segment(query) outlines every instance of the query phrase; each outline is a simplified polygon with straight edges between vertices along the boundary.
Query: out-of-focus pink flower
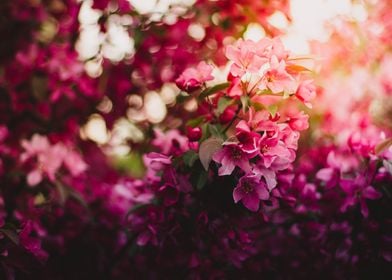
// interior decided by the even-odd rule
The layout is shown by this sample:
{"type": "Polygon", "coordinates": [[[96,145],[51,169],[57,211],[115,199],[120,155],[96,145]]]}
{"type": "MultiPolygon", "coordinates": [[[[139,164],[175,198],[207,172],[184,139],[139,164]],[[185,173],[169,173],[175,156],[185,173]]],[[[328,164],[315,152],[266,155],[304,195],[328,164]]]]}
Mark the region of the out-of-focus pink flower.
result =
{"type": "Polygon", "coordinates": [[[25,152],[21,154],[21,161],[24,162],[32,158],[36,158],[35,167],[27,174],[27,182],[30,186],[34,186],[40,183],[45,174],[52,182],[56,180],[56,174],[63,164],[65,165],[72,176],[77,176],[87,169],[87,165],[78,154],[68,148],[64,145],[60,143],[53,145],[51,145],[47,137],[35,134],[30,141],[22,140],[22,146],[25,150],[25,152]]]}
{"type": "Polygon", "coordinates": [[[48,258],[48,253],[41,248],[41,241],[40,239],[36,237],[32,237],[32,233],[34,230],[33,223],[34,222],[29,220],[25,222],[21,231],[19,234],[19,238],[20,242],[24,248],[38,258],[39,260],[44,261],[48,258]]]}
{"type": "Polygon", "coordinates": [[[290,114],[288,118],[288,123],[289,125],[293,130],[300,131],[308,129],[309,125],[308,118],[309,120],[309,116],[302,111],[295,114],[290,114]]]}
{"type": "Polygon", "coordinates": [[[241,177],[236,187],[233,192],[233,197],[236,204],[241,201],[243,205],[247,208],[252,211],[258,211],[259,207],[260,200],[267,200],[269,197],[269,193],[266,186],[264,182],[260,181],[259,177],[253,174],[245,175],[245,176],[241,177]]]}
{"type": "Polygon", "coordinates": [[[64,163],[67,168],[73,176],[76,176],[82,173],[87,169],[87,165],[82,159],[80,156],[80,155],[73,151],[69,150],[68,151],[65,157],[64,158],[64,163]]]}
{"type": "Polygon", "coordinates": [[[207,81],[213,80],[214,78],[212,74],[213,67],[205,62],[203,61],[196,66],[196,68],[187,68],[176,80],[176,85],[182,90],[191,92],[199,88],[207,81]]]}
{"type": "Polygon", "coordinates": [[[341,212],[345,212],[349,206],[353,206],[359,203],[361,208],[361,212],[364,217],[368,217],[369,213],[368,207],[366,203],[366,199],[375,200],[380,198],[383,195],[372,187],[373,186],[368,185],[367,181],[364,175],[360,174],[354,179],[340,179],[340,185],[343,191],[345,192],[346,196],[340,208],[341,212]]]}
{"type": "Polygon", "coordinates": [[[218,172],[219,176],[230,175],[234,170],[236,166],[243,170],[246,173],[250,172],[251,168],[249,160],[253,155],[251,155],[243,151],[237,143],[233,143],[229,142],[224,144],[223,148],[215,153],[212,158],[216,162],[222,164],[218,172]]]}
{"type": "Polygon", "coordinates": [[[312,80],[306,80],[299,84],[299,85],[295,94],[295,96],[307,106],[307,107],[312,108],[312,104],[309,102],[314,99],[316,95],[316,88],[312,80]]]}
{"type": "Polygon", "coordinates": [[[24,140],[22,140],[22,146],[25,150],[25,151],[21,156],[21,162],[25,161],[29,158],[34,156],[40,153],[44,152],[49,149],[50,145],[50,144],[47,138],[43,136],[36,134],[34,134],[30,141],[24,140]]]}
{"type": "Polygon", "coordinates": [[[166,132],[162,132],[162,131],[158,129],[154,129],[155,137],[155,138],[152,142],[152,143],[155,147],[159,148],[162,153],[167,155],[171,154],[172,155],[178,155],[188,150],[189,146],[188,145],[188,138],[180,134],[180,133],[177,129],[173,129],[169,130],[166,132]]]}

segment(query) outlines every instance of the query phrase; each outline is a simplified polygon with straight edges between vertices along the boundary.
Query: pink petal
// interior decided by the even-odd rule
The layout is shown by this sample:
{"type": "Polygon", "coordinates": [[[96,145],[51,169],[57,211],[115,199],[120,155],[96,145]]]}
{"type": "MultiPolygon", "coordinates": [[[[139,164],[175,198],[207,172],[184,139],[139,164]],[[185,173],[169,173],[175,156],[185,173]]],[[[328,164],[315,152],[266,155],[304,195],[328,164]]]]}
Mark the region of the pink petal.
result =
{"type": "Polygon", "coordinates": [[[365,199],[361,199],[360,204],[361,208],[361,212],[364,217],[367,218],[369,214],[368,206],[367,205],[365,199]]]}
{"type": "Polygon", "coordinates": [[[38,169],[36,169],[32,171],[27,175],[27,182],[30,186],[34,186],[41,182],[42,180],[42,172],[38,169]]]}
{"type": "Polygon", "coordinates": [[[378,199],[382,196],[382,195],[372,187],[370,185],[363,190],[362,195],[365,198],[373,200],[378,199]]]}
{"type": "Polygon", "coordinates": [[[264,200],[270,199],[269,198],[269,193],[265,186],[263,185],[265,184],[260,184],[262,185],[257,186],[255,190],[255,191],[257,194],[259,199],[264,200]]]}
{"type": "Polygon", "coordinates": [[[221,176],[230,175],[233,171],[235,167],[235,165],[233,161],[229,160],[225,160],[227,158],[223,158],[225,159],[222,161],[222,166],[220,167],[218,172],[219,176],[221,176]]]}
{"type": "Polygon", "coordinates": [[[334,169],[330,168],[322,168],[324,169],[320,169],[316,174],[316,178],[323,181],[327,182],[327,181],[331,180],[332,177],[334,173],[334,169]]]}
{"type": "Polygon", "coordinates": [[[243,159],[241,160],[240,160],[235,164],[239,167],[245,172],[247,173],[250,172],[251,168],[251,166],[248,160],[247,159],[243,159]]]}
{"type": "Polygon", "coordinates": [[[250,194],[248,194],[242,198],[242,202],[245,207],[254,212],[256,212],[259,208],[259,201],[260,201],[258,197],[254,195],[250,194]]]}
{"type": "Polygon", "coordinates": [[[235,203],[239,203],[237,202],[239,201],[246,195],[243,191],[242,187],[239,186],[237,187],[233,190],[233,198],[235,203]]]}

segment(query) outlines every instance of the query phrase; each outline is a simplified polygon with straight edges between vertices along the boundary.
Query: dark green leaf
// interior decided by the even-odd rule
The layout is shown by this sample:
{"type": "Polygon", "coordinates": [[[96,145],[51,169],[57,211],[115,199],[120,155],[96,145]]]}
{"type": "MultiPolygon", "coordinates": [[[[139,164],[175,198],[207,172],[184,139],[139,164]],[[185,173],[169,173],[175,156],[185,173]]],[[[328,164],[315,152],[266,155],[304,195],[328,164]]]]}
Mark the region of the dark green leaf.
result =
{"type": "Polygon", "coordinates": [[[200,117],[195,118],[188,121],[187,121],[186,125],[192,127],[196,127],[198,126],[203,122],[204,118],[205,117],[200,116],[200,117]]]}
{"type": "Polygon", "coordinates": [[[201,92],[199,96],[199,99],[204,99],[206,97],[216,93],[225,89],[229,87],[230,83],[226,82],[227,83],[222,83],[214,86],[210,88],[208,88],[201,92]]]}
{"type": "Polygon", "coordinates": [[[195,151],[191,150],[189,151],[188,151],[183,155],[183,159],[185,164],[190,167],[192,167],[194,163],[198,158],[198,154],[195,151]]]}
{"type": "Polygon", "coordinates": [[[197,190],[201,190],[205,185],[207,182],[208,176],[208,172],[203,170],[201,170],[197,180],[197,182],[196,186],[197,190]]]}

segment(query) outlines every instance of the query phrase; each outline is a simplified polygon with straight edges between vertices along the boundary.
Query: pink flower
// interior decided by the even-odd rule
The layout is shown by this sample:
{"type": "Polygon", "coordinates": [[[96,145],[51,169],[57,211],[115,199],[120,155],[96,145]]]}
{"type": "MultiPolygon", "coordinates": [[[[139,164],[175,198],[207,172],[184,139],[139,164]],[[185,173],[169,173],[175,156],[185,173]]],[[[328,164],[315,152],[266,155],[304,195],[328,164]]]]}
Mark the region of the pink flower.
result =
{"type": "Polygon", "coordinates": [[[291,92],[295,90],[296,85],[296,81],[291,75],[287,73],[286,69],[286,64],[284,60],[279,61],[277,57],[273,55],[270,60],[270,67],[265,71],[263,79],[259,86],[260,89],[268,89],[272,91],[272,93],[291,92]]]}
{"type": "Polygon", "coordinates": [[[37,134],[34,134],[30,141],[24,140],[21,141],[22,146],[25,150],[25,151],[21,156],[21,161],[23,162],[32,157],[49,149],[50,145],[49,141],[48,141],[47,137],[42,136],[37,134]]]}
{"type": "Polygon", "coordinates": [[[32,158],[36,158],[35,166],[27,175],[27,182],[30,186],[34,186],[40,183],[45,175],[53,182],[56,180],[56,174],[63,164],[63,162],[73,177],[77,176],[87,169],[87,165],[78,154],[72,151],[61,143],[51,145],[47,137],[35,134],[30,141],[24,140],[22,142],[22,146],[25,150],[25,152],[21,154],[21,161],[24,162],[32,158]]]}
{"type": "Polygon", "coordinates": [[[270,191],[276,187],[277,183],[276,174],[273,170],[265,168],[261,165],[260,166],[256,166],[253,170],[254,173],[259,176],[264,178],[267,185],[268,190],[270,191]]]}
{"type": "Polygon", "coordinates": [[[242,77],[246,72],[253,73],[257,73],[263,64],[269,60],[265,57],[262,57],[256,54],[256,50],[258,49],[257,43],[250,40],[244,41],[240,39],[233,45],[229,45],[226,49],[226,56],[229,60],[233,61],[230,71],[231,74],[236,77],[242,77]]]}
{"type": "Polygon", "coordinates": [[[306,80],[299,84],[298,88],[295,94],[295,96],[307,106],[307,107],[312,108],[312,103],[311,105],[310,101],[315,98],[316,94],[316,88],[314,85],[312,80],[306,80]]]}
{"type": "Polygon", "coordinates": [[[172,129],[167,131],[168,132],[163,132],[158,129],[154,129],[155,139],[151,142],[155,147],[159,148],[162,153],[168,155],[178,155],[188,150],[189,147],[188,142],[189,144],[188,138],[184,136],[176,129],[172,129]]]}
{"type": "Polygon", "coordinates": [[[340,208],[341,212],[346,212],[349,206],[353,206],[359,203],[361,208],[361,212],[364,217],[368,217],[369,211],[366,203],[366,199],[374,200],[379,199],[382,195],[381,193],[375,190],[372,186],[368,185],[365,176],[360,174],[354,179],[343,179],[339,182],[342,189],[346,194],[346,196],[340,208]]]}
{"type": "Polygon", "coordinates": [[[288,122],[289,125],[293,130],[300,131],[308,129],[309,125],[308,118],[309,120],[309,116],[302,111],[301,112],[297,112],[299,113],[289,115],[288,122]]]}
{"type": "Polygon", "coordinates": [[[252,174],[241,177],[238,184],[233,192],[233,197],[236,204],[241,201],[244,206],[250,210],[256,212],[259,208],[259,204],[260,200],[267,200],[269,197],[269,193],[265,184],[261,181],[259,177],[253,174],[252,174]]]}
{"type": "Polygon", "coordinates": [[[243,120],[236,125],[236,136],[239,141],[239,145],[243,151],[247,153],[252,154],[256,153],[258,149],[258,144],[257,146],[258,141],[260,138],[260,134],[259,134],[255,132],[251,131],[247,123],[243,120]]]}
{"type": "Polygon", "coordinates": [[[60,168],[63,162],[64,157],[65,157],[67,152],[62,145],[54,145],[56,146],[51,146],[37,154],[37,163],[35,168],[28,173],[27,177],[27,181],[30,186],[38,185],[42,180],[45,173],[51,181],[55,181],[55,176],[57,172],[60,168]]]}
{"type": "Polygon", "coordinates": [[[234,171],[235,167],[238,167],[247,173],[252,169],[250,165],[249,160],[253,156],[243,151],[237,143],[228,142],[224,144],[223,148],[215,153],[212,158],[216,162],[222,164],[218,172],[219,176],[230,175],[234,171]]]}
{"type": "Polygon", "coordinates": [[[259,143],[260,155],[263,161],[262,161],[265,168],[270,168],[275,161],[279,161],[279,165],[283,165],[283,163],[289,163],[293,161],[295,156],[292,155],[287,146],[283,142],[279,140],[279,133],[277,133],[271,137],[266,134],[260,139],[259,143]]]}
{"type": "Polygon", "coordinates": [[[241,86],[241,79],[237,77],[232,77],[234,78],[229,78],[229,81],[231,81],[231,83],[227,91],[228,92],[228,96],[235,98],[235,97],[239,97],[243,95],[243,90],[241,86]]]}
{"type": "Polygon", "coordinates": [[[211,75],[212,73],[213,67],[203,61],[196,66],[196,68],[187,68],[176,80],[176,85],[182,90],[191,92],[199,88],[207,81],[213,80],[215,78],[211,75]]]}
{"type": "Polygon", "coordinates": [[[84,172],[87,168],[87,164],[84,162],[80,156],[80,155],[73,151],[69,150],[68,150],[67,154],[64,158],[64,163],[67,168],[72,175],[72,176],[76,176],[84,172]]]}

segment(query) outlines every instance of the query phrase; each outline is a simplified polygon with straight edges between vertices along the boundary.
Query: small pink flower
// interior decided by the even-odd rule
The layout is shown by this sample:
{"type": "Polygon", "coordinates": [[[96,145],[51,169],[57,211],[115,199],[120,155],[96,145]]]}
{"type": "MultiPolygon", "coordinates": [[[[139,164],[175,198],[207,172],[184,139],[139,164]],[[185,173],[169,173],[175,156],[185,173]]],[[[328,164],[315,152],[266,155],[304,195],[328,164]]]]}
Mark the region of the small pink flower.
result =
{"type": "Polygon", "coordinates": [[[48,141],[47,137],[42,136],[37,134],[34,134],[30,141],[24,140],[21,141],[22,146],[25,150],[25,151],[21,156],[21,161],[23,162],[32,157],[49,149],[50,145],[49,141],[48,141]]]}
{"type": "Polygon", "coordinates": [[[295,152],[294,157],[288,148],[283,142],[278,139],[278,134],[272,137],[264,136],[260,139],[259,143],[260,155],[263,161],[264,168],[270,168],[272,164],[276,161],[278,161],[280,166],[284,163],[289,163],[293,161],[295,157],[295,152]]]}
{"type": "Polygon", "coordinates": [[[219,176],[230,175],[234,171],[235,167],[238,167],[247,173],[252,169],[250,165],[249,160],[252,156],[242,150],[238,144],[239,143],[225,143],[222,149],[218,151],[213,155],[212,159],[216,162],[222,164],[218,172],[219,176]]]}
{"type": "Polygon", "coordinates": [[[164,154],[169,155],[177,155],[181,154],[189,149],[189,142],[187,137],[181,135],[180,131],[176,129],[172,129],[165,132],[158,129],[154,129],[155,138],[152,142],[153,145],[158,148],[164,154]]]}
{"type": "Polygon", "coordinates": [[[21,161],[24,162],[32,158],[36,158],[35,166],[27,175],[27,182],[30,186],[34,186],[40,183],[43,179],[45,174],[52,182],[56,180],[56,174],[63,164],[63,162],[73,177],[76,176],[86,170],[87,166],[86,164],[79,155],[60,143],[53,145],[51,145],[47,137],[35,134],[30,141],[24,140],[22,141],[22,145],[25,150],[25,152],[21,154],[21,161]]]}
{"type": "Polygon", "coordinates": [[[289,115],[288,122],[289,125],[293,130],[300,131],[308,129],[309,125],[308,118],[309,120],[309,116],[302,111],[301,112],[297,112],[299,113],[289,115]]]}
{"type": "Polygon", "coordinates": [[[271,93],[292,92],[295,90],[296,85],[296,81],[291,75],[287,73],[286,69],[286,65],[284,60],[279,61],[276,56],[272,56],[270,60],[270,67],[265,71],[263,79],[259,86],[260,89],[265,89],[267,88],[273,92],[271,93]]]}
{"type": "Polygon", "coordinates": [[[240,39],[233,45],[229,45],[226,49],[226,56],[229,60],[233,61],[230,71],[231,74],[236,77],[242,77],[246,72],[253,73],[257,73],[263,64],[269,60],[265,57],[261,57],[254,52],[258,49],[257,43],[250,40],[244,41],[240,39]]]}
{"type": "Polygon", "coordinates": [[[191,92],[199,88],[207,81],[213,80],[214,78],[212,74],[213,67],[203,61],[196,66],[196,68],[187,68],[176,80],[176,85],[182,90],[191,92]]]}
{"type": "Polygon", "coordinates": [[[72,175],[72,176],[76,176],[81,174],[82,173],[87,169],[87,165],[82,159],[80,156],[80,155],[73,151],[69,150],[68,150],[67,154],[64,159],[64,163],[67,168],[72,175]]]}
{"type": "Polygon", "coordinates": [[[259,208],[260,200],[267,200],[269,197],[269,193],[266,186],[264,182],[260,181],[259,177],[253,174],[252,174],[241,177],[238,184],[233,192],[233,197],[236,204],[241,201],[244,206],[250,210],[256,212],[259,208]]]}
{"type": "Polygon", "coordinates": [[[299,85],[297,90],[295,94],[296,97],[305,104],[308,108],[312,108],[312,103],[311,105],[310,101],[315,98],[316,94],[316,88],[314,85],[312,80],[307,80],[305,81],[304,81],[299,85]]]}

